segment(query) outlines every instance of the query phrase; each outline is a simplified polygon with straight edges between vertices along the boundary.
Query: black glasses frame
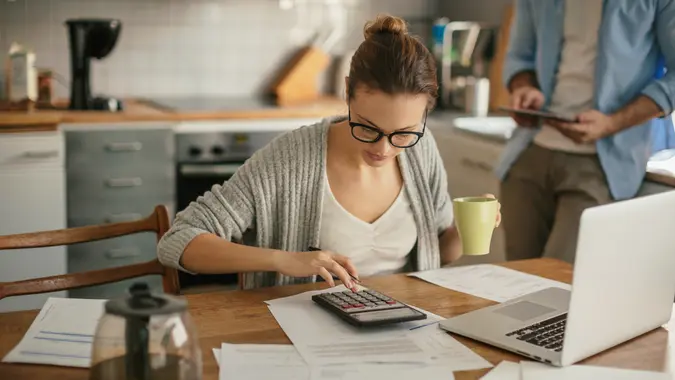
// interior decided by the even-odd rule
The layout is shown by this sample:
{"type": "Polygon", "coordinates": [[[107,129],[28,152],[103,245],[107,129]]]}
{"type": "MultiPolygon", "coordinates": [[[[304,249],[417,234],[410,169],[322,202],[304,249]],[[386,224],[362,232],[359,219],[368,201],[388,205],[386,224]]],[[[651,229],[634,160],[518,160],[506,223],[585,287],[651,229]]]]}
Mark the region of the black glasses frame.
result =
{"type": "Polygon", "coordinates": [[[361,142],[368,143],[376,143],[381,140],[383,136],[386,136],[392,146],[399,148],[404,149],[412,147],[417,144],[424,135],[427,119],[428,114],[428,110],[425,110],[423,129],[421,132],[407,131],[397,131],[387,134],[386,134],[377,128],[367,125],[351,121],[351,111],[348,107],[348,123],[351,129],[351,133],[353,137],[357,140],[361,142]],[[417,140],[411,145],[403,146],[398,145],[393,142],[392,137],[398,135],[412,135],[410,134],[418,136],[417,140]],[[378,134],[374,140],[365,140],[360,138],[355,135],[354,130],[357,127],[363,128],[374,132],[378,134]]]}

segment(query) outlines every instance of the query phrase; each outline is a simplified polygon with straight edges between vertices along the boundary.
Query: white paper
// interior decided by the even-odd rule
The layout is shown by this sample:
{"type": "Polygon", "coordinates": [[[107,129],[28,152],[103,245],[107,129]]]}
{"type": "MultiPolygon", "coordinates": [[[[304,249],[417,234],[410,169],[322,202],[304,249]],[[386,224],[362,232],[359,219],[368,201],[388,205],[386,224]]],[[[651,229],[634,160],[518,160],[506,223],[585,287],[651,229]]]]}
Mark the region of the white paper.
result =
{"type": "Polygon", "coordinates": [[[309,378],[309,368],[297,351],[292,345],[246,344],[231,344],[223,343],[220,350],[219,371],[219,377],[224,380],[253,379],[303,380],[309,378]]]}
{"type": "Polygon", "coordinates": [[[604,367],[584,365],[574,365],[560,368],[534,362],[521,362],[522,380],[672,380],[671,376],[667,373],[632,370],[604,367]]]}
{"type": "Polygon", "coordinates": [[[417,379],[432,380],[454,380],[454,376],[451,370],[442,367],[419,365],[375,364],[365,365],[329,366],[313,368],[311,372],[310,380],[372,380],[376,379],[399,380],[413,380],[417,379]]]}
{"type": "Polygon", "coordinates": [[[91,350],[94,336],[98,322],[103,314],[105,300],[57,298],[51,297],[46,302],[26,333],[18,345],[4,357],[3,362],[42,364],[88,368],[91,360],[91,350]]]}
{"type": "Polygon", "coordinates": [[[675,378],[675,345],[673,344],[675,341],[675,303],[673,307],[670,321],[662,327],[668,331],[668,344],[666,350],[664,363],[664,371],[669,372],[674,380],[675,378]]]}
{"type": "Polygon", "coordinates": [[[481,380],[521,380],[521,367],[519,363],[512,362],[508,361],[502,361],[496,366],[487,374],[482,377],[481,380]]]}
{"type": "Polygon", "coordinates": [[[408,334],[426,353],[430,355],[430,359],[428,367],[434,367],[439,370],[447,372],[472,370],[492,367],[492,364],[472,351],[436,325],[410,331],[408,334]]]}
{"type": "MultiPolygon", "coordinates": [[[[437,315],[418,309],[428,315],[425,320],[396,324],[382,327],[363,329],[352,326],[333,314],[326,311],[311,300],[312,295],[323,292],[346,291],[343,285],[329,289],[308,292],[289,297],[268,301],[270,311],[303,358],[313,367],[323,367],[334,364],[347,364],[348,371],[355,371],[358,366],[358,373],[365,373],[367,365],[380,364],[379,371],[385,371],[385,364],[391,368],[394,364],[399,366],[396,370],[392,370],[392,377],[403,368],[430,371],[429,378],[433,378],[432,370],[445,376],[453,371],[487,368],[492,365],[440,329],[437,322],[444,319],[437,315]]],[[[353,378],[338,371],[342,377],[335,375],[336,379],[353,378]]]]}
{"type": "Polygon", "coordinates": [[[498,302],[502,302],[551,287],[556,287],[570,290],[571,285],[503,267],[490,264],[480,264],[478,265],[462,266],[411,273],[409,275],[442,287],[498,302]]]}
{"type": "MultiPolygon", "coordinates": [[[[228,345],[230,349],[224,355],[230,355],[228,363],[231,367],[227,369],[221,369],[221,379],[225,380],[248,379],[259,379],[273,376],[282,380],[286,379],[301,380],[370,380],[385,377],[389,380],[410,380],[412,376],[421,376],[426,380],[454,380],[452,370],[441,367],[414,366],[398,364],[340,365],[317,367],[311,368],[303,362],[298,362],[301,358],[293,346],[271,345],[228,345]],[[292,365],[288,366],[288,357],[292,357],[291,361],[292,365]],[[299,369],[303,365],[306,369],[299,369]]],[[[219,366],[221,360],[222,350],[214,347],[213,353],[219,366]]]]}

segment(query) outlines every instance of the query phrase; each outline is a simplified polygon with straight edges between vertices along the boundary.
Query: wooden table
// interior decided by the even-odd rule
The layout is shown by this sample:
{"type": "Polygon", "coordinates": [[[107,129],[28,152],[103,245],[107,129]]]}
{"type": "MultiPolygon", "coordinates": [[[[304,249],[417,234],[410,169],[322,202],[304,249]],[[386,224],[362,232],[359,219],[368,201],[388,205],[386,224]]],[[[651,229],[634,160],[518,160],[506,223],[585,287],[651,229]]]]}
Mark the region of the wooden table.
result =
{"type": "MultiPolygon", "coordinates": [[[[213,380],[218,378],[218,368],[212,354],[212,348],[219,347],[222,342],[237,343],[258,343],[291,344],[263,302],[263,301],[319,288],[326,284],[301,285],[258,289],[250,291],[214,292],[187,296],[190,312],[197,326],[204,363],[204,379],[213,380]]],[[[364,285],[380,290],[400,300],[445,317],[449,317],[494,304],[493,302],[443,288],[403,275],[392,275],[364,280],[364,285]]],[[[584,364],[646,370],[665,371],[672,368],[668,346],[668,331],[661,328],[586,360],[584,364]]],[[[88,378],[88,370],[47,366],[0,363],[0,379],[55,379],[64,380],[88,378]]],[[[2,357],[18,343],[36,315],[38,311],[28,311],[0,314],[0,357],[2,357]]],[[[564,282],[572,282],[572,267],[564,262],[551,259],[535,259],[502,264],[510,268],[564,282]]],[[[503,360],[520,361],[520,356],[457,336],[458,340],[495,365],[503,360]]],[[[474,371],[455,372],[456,379],[478,379],[490,369],[474,371]]]]}

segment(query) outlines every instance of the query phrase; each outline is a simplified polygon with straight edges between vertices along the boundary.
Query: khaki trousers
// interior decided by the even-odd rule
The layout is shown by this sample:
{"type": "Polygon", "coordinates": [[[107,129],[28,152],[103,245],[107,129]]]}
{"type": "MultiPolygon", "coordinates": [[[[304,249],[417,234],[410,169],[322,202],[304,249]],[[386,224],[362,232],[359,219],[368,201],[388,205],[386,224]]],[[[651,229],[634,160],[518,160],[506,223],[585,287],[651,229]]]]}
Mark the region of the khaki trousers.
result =
{"type": "Polygon", "coordinates": [[[597,155],[568,153],[546,149],[532,144],[518,158],[501,184],[500,196],[507,260],[515,260],[546,257],[556,258],[574,264],[579,222],[582,211],[586,208],[611,202],[612,200],[603,171],[600,165],[597,155]]]}

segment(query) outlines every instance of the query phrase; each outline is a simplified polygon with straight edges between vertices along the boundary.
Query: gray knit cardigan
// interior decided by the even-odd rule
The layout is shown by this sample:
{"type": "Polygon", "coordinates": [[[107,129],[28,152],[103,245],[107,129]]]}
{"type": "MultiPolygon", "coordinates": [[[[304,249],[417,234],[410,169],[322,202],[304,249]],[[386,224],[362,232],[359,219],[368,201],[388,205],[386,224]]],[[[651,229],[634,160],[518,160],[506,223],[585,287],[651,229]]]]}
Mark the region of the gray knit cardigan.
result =
{"type": "MultiPolygon", "coordinates": [[[[181,255],[189,242],[202,233],[213,233],[229,241],[292,252],[305,251],[311,246],[318,246],[324,193],[328,128],[331,124],[346,119],[342,116],[325,119],[316,124],[301,127],[283,134],[257,152],[242,165],[232,178],[221,185],[217,184],[182,211],[177,214],[172,226],[158,244],[158,258],[163,264],[188,272],[180,264],[181,255]]],[[[417,227],[417,245],[410,257],[409,267],[418,270],[434,269],[440,267],[439,234],[453,223],[452,202],[447,190],[446,173],[432,134],[427,129],[422,139],[413,147],[407,149],[398,156],[405,187],[417,227]]],[[[312,282],[317,277],[297,278],[275,273],[254,272],[244,274],[244,288],[312,282]]]]}

